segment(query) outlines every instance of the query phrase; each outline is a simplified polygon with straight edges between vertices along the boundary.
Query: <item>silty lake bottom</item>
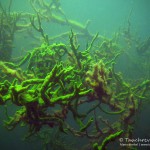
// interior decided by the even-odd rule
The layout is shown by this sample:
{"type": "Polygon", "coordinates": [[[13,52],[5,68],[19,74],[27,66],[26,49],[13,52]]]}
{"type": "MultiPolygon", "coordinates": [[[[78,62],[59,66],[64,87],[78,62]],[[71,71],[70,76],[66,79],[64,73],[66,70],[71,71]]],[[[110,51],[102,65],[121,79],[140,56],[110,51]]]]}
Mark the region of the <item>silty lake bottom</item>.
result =
{"type": "Polygon", "coordinates": [[[0,3],[0,136],[0,150],[7,150],[66,150],[146,150],[150,149],[150,121],[149,117],[150,93],[150,22],[149,18],[150,0],[78,0],[73,1],[67,0],[29,0],[25,1],[13,0],[1,0],[0,3]]]}

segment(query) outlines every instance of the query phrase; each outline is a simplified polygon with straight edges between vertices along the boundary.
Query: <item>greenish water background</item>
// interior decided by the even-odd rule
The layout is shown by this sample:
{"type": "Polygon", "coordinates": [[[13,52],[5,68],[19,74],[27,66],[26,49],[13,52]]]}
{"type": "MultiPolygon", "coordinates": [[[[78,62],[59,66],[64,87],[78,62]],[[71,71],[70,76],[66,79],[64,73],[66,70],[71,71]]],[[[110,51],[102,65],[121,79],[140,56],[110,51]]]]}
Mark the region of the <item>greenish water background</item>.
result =
{"type": "MultiPolygon", "coordinates": [[[[150,36],[150,0],[61,0],[61,6],[63,9],[67,18],[75,20],[85,24],[87,20],[92,20],[88,28],[91,33],[95,33],[99,32],[99,34],[103,35],[110,38],[112,37],[113,33],[126,26],[127,24],[127,20],[129,16],[131,10],[132,10],[131,19],[131,27],[132,31],[138,34],[142,40],[150,36]]],[[[18,127],[13,131],[9,132],[5,130],[2,126],[2,121],[4,109],[0,105],[0,150],[10,150],[8,149],[16,150],[41,150],[41,143],[36,141],[31,143],[26,142],[22,141],[23,134],[27,131],[25,130],[27,129],[18,127]]],[[[135,137],[150,137],[150,122],[149,115],[150,113],[149,106],[144,106],[144,107],[139,116],[137,116],[136,128],[135,133],[135,137]]],[[[34,12],[29,4],[28,0],[13,0],[13,4],[11,10],[11,11],[28,12],[34,12]]],[[[49,36],[54,35],[70,30],[69,27],[66,27],[53,24],[47,25],[49,24],[43,24],[44,30],[49,36]]],[[[20,51],[21,48],[27,49],[32,47],[28,47],[25,41],[29,41],[24,36],[24,39],[19,39],[15,41],[15,47],[13,51],[13,55],[17,55],[20,51]]],[[[130,68],[130,64],[125,57],[121,57],[120,61],[120,65],[118,66],[118,70],[123,72],[124,74],[128,74],[128,65],[130,68]]],[[[3,6],[7,6],[9,0],[0,0],[5,5],[3,6]]],[[[129,73],[136,78],[138,74],[129,73]]],[[[131,66],[131,69],[134,73],[134,67],[131,66]]],[[[130,56],[134,59],[134,53],[130,56]]],[[[16,108],[12,108],[12,113],[16,108]]],[[[139,76],[141,73],[139,71],[139,76]]]]}

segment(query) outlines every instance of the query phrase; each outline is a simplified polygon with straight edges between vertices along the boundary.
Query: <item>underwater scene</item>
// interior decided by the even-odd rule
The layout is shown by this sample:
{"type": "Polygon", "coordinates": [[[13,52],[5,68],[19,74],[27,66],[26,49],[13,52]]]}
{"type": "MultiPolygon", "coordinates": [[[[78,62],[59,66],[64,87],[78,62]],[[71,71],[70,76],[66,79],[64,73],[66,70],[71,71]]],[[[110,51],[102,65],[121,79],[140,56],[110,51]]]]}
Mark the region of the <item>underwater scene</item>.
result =
{"type": "Polygon", "coordinates": [[[150,145],[150,60],[150,0],[0,0],[0,150],[150,150],[150,145]]]}

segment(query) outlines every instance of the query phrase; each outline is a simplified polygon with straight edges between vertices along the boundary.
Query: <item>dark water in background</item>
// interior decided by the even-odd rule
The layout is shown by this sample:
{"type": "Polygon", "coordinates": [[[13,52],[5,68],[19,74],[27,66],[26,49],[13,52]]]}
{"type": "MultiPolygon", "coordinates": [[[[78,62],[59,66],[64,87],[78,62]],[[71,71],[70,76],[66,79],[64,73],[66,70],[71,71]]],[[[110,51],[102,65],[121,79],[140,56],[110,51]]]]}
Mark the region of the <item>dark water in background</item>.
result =
{"type": "MultiPolygon", "coordinates": [[[[132,13],[130,18],[131,24],[131,28],[132,32],[136,32],[143,40],[150,36],[150,0],[61,0],[61,6],[67,18],[78,21],[81,23],[85,24],[87,20],[92,20],[88,28],[91,33],[95,33],[100,32],[98,33],[107,37],[111,38],[114,32],[118,31],[121,28],[125,27],[127,24],[127,20],[131,11],[132,13]]],[[[42,148],[41,143],[36,141],[30,143],[22,141],[22,138],[27,129],[18,127],[13,131],[9,132],[5,130],[2,126],[2,118],[6,118],[3,116],[4,108],[0,107],[0,150],[10,150],[8,149],[16,150],[41,150],[42,148]]],[[[137,117],[137,121],[135,127],[135,137],[146,138],[150,138],[150,121],[149,116],[150,112],[149,105],[143,107],[140,114],[137,117]]],[[[13,0],[11,11],[28,12],[34,13],[31,7],[29,4],[28,0],[13,0]]],[[[136,78],[142,73],[140,71],[138,76],[138,74],[134,74],[128,70],[131,67],[131,69],[134,73],[134,66],[131,66],[126,57],[122,57],[118,60],[121,64],[117,66],[117,69],[125,74],[129,75],[129,74],[136,78]]],[[[13,50],[13,55],[16,56],[21,54],[20,49],[26,49],[24,50],[32,49],[27,42],[31,41],[25,38],[27,37],[17,38],[17,34],[16,37],[15,44],[14,42],[15,47],[13,50]]],[[[50,35],[55,35],[71,29],[68,27],[51,24],[49,25],[45,23],[43,26],[46,33],[50,35]]],[[[0,0],[4,5],[8,5],[8,0],[0,0]]],[[[131,56],[134,60],[133,56],[137,57],[134,51],[131,56]]],[[[16,108],[12,108],[13,110],[9,110],[13,112],[16,108]]]]}

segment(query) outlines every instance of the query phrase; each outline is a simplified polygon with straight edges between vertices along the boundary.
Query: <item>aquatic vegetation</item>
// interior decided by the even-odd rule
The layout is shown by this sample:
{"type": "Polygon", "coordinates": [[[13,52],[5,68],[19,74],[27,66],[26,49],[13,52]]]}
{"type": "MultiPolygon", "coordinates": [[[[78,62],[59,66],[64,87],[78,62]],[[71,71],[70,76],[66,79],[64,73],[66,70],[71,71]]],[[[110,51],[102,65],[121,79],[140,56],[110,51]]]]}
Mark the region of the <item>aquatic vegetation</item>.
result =
{"type": "MultiPolygon", "coordinates": [[[[64,44],[57,44],[47,45],[43,43],[40,47],[33,50],[28,54],[24,58],[18,66],[13,63],[0,62],[0,67],[5,76],[0,85],[1,105],[6,105],[10,100],[14,106],[15,105],[20,107],[12,117],[10,117],[4,122],[7,129],[11,130],[21,123],[29,127],[29,132],[27,137],[39,132],[44,126],[48,126],[51,128],[58,127],[59,131],[65,134],[72,134],[75,136],[83,137],[84,136],[98,142],[100,137],[113,134],[117,132],[123,131],[122,135],[126,135],[126,137],[132,136],[132,131],[129,130],[134,123],[134,117],[140,106],[141,97],[145,99],[145,92],[149,89],[150,81],[144,82],[140,85],[132,86],[123,80],[121,76],[114,72],[114,59],[108,63],[105,64],[101,59],[100,62],[96,63],[95,57],[90,56],[90,48],[80,52],[74,42],[74,34],[71,30],[70,43],[70,49],[64,44]],[[117,115],[117,119],[111,124],[103,118],[99,119],[99,111],[111,115],[117,115]],[[73,118],[77,124],[79,129],[70,126],[67,120],[70,113],[73,115],[73,118]],[[92,107],[83,112],[79,112],[79,107],[90,102],[92,107]],[[28,60],[27,71],[25,72],[21,69],[14,69],[14,66],[19,67],[28,60]],[[100,127],[98,123],[102,121],[106,126],[103,128],[100,127]],[[55,108],[58,104],[60,109],[52,110],[49,108],[55,108]],[[105,110],[104,104],[108,106],[110,110],[105,110]],[[61,56],[60,51],[64,51],[61,56]],[[9,77],[15,78],[13,80],[9,77]],[[63,56],[65,60],[62,59],[63,56]],[[42,75],[40,74],[42,70],[42,75]],[[93,116],[93,111],[95,115],[93,116]]],[[[106,143],[110,142],[108,139],[106,143]]]]}
{"type": "MultiPolygon", "coordinates": [[[[48,2],[37,0],[30,0],[30,3],[36,14],[21,14],[14,19],[14,16],[9,12],[10,19],[5,20],[3,16],[7,16],[5,11],[1,11],[1,27],[8,29],[8,24],[12,25],[7,21],[12,19],[11,23],[14,25],[13,32],[11,30],[8,34],[12,33],[12,42],[15,31],[21,30],[28,32],[30,28],[40,33],[42,40],[38,43],[42,42],[40,46],[34,47],[24,55],[17,60],[13,59],[11,55],[12,49],[8,49],[10,55],[4,54],[7,58],[0,58],[0,105],[6,109],[7,120],[3,120],[5,129],[14,130],[18,126],[25,126],[29,129],[25,138],[28,139],[33,136],[37,136],[42,140],[44,148],[48,150],[50,144],[53,149],[73,149],[72,145],[61,139],[63,135],[70,137],[86,138],[86,143],[79,148],[82,149],[87,149],[99,150],[106,149],[112,141],[117,143],[119,137],[124,137],[128,138],[133,136],[135,117],[141,108],[144,101],[148,101],[150,86],[150,79],[144,80],[137,83],[129,83],[115,68],[119,56],[124,53],[119,43],[118,37],[110,39],[100,36],[98,33],[94,35],[90,34],[86,25],[84,26],[77,22],[72,20],[68,20],[65,15],[58,0],[48,2]],[[43,20],[55,22],[61,25],[68,25],[72,27],[72,30],[61,34],[55,37],[51,37],[45,33],[42,24],[43,20]],[[85,48],[80,48],[80,41],[78,42],[78,35],[82,35],[82,37],[88,37],[90,41],[85,48]],[[10,115],[7,112],[7,105],[9,104],[16,108],[15,113],[10,115]],[[67,42],[53,42],[53,39],[68,36],[67,42]],[[29,19],[26,24],[17,24],[18,18],[29,19]],[[57,133],[49,134],[42,129],[47,128],[51,131],[57,130],[57,133]],[[75,28],[79,33],[74,32],[75,28]]],[[[139,47],[138,52],[145,53],[149,47],[149,38],[139,47]]],[[[9,35],[4,38],[5,32],[1,37],[3,44],[9,48],[8,39],[9,41],[9,35]]],[[[0,53],[4,51],[5,47],[0,47],[0,53]]],[[[129,33],[130,22],[128,22],[128,35],[129,33]]],[[[40,39],[31,33],[35,39],[40,39]]]]}
{"type": "Polygon", "coordinates": [[[114,139],[119,137],[123,132],[123,130],[119,131],[113,134],[111,134],[103,140],[103,141],[101,145],[102,146],[98,146],[97,142],[96,144],[95,142],[93,146],[94,150],[101,150],[105,149],[106,146],[109,142],[114,140],[114,139]]]}

